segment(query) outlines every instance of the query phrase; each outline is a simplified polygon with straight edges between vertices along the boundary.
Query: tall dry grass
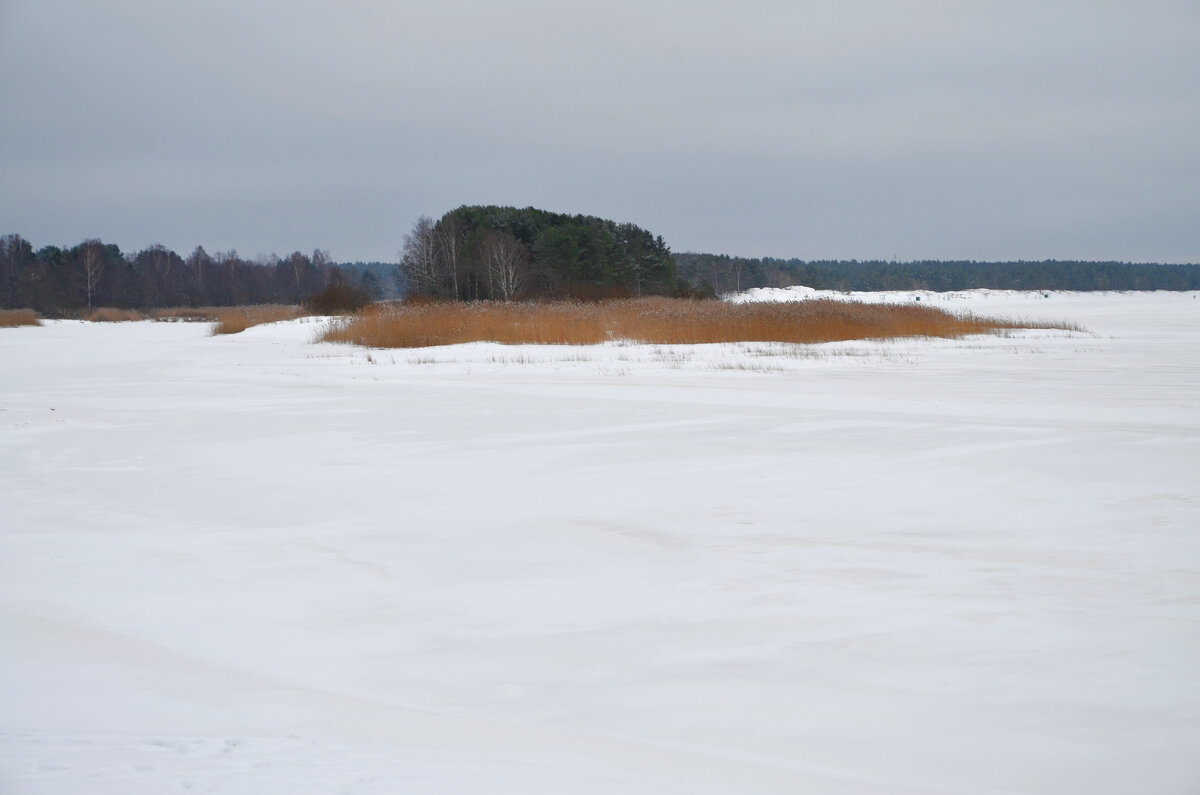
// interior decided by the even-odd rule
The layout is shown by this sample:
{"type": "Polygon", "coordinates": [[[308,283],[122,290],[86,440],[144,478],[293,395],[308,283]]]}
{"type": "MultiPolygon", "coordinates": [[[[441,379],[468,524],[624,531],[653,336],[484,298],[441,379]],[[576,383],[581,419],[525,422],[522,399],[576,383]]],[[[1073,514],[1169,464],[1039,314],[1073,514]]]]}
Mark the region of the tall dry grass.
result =
{"type": "MultiPolygon", "coordinates": [[[[116,322],[139,321],[148,319],[170,322],[202,322],[215,323],[212,334],[223,334],[236,333],[256,325],[299,318],[314,313],[296,305],[254,305],[233,307],[175,307],[150,309],[144,313],[138,310],[102,307],[80,313],[81,319],[92,322],[116,322]]],[[[36,311],[29,309],[0,310],[0,327],[10,327],[41,324],[36,311]]]]}
{"type": "Polygon", "coordinates": [[[956,338],[971,334],[994,333],[1017,328],[1075,328],[1067,325],[1020,323],[949,312],[929,306],[872,304],[821,299],[789,303],[733,303],[662,298],[642,298],[594,303],[438,303],[375,307],[329,330],[322,339],[374,347],[412,348],[484,341],[506,344],[551,344],[584,345],[619,339],[654,344],[681,344],[743,342],[819,343],[848,340],[917,337],[956,338]]]}
{"type": "Polygon", "coordinates": [[[31,309],[5,309],[0,311],[0,328],[27,326],[40,326],[41,322],[36,312],[31,309]]]}
{"type": "Polygon", "coordinates": [[[146,320],[146,316],[137,310],[129,309],[121,309],[110,307],[100,307],[92,310],[84,315],[83,319],[90,322],[129,322],[146,320]]]}
{"type": "Polygon", "coordinates": [[[211,330],[211,335],[235,334],[257,325],[290,320],[312,314],[299,306],[293,305],[258,305],[236,307],[218,308],[214,314],[215,324],[211,330]]]}

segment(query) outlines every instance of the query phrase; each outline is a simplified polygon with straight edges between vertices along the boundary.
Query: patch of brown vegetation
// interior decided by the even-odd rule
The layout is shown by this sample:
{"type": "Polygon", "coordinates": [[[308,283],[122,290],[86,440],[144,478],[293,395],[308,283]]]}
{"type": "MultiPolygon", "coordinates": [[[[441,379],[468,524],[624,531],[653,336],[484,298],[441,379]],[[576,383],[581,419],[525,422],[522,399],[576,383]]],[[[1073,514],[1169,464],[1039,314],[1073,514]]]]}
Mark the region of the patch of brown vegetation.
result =
{"type": "Polygon", "coordinates": [[[334,284],[319,292],[308,297],[304,304],[305,308],[314,314],[323,315],[347,314],[357,312],[372,303],[371,297],[363,290],[342,284],[334,284]]]}
{"type": "Polygon", "coordinates": [[[257,325],[295,319],[310,314],[300,307],[293,305],[260,305],[238,307],[218,308],[215,315],[215,324],[211,330],[210,335],[235,334],[257,325]]]}
{"type": "Polygon", "coordinates": [[[412,348],[484,341],[511,344],[588,345],[619,339],[654,344],[685,344],[747,342],[819,343],[848,340],[911,337],[956,338],[971,334],[995,333],[1018,328],[1078,328],[1063,324],[1021,323],[947,312],[933,307],[917,305],[870,304],[822,299],[788,303],[733,303],[662,298],[641,298],[593,303],[569,302],[537,303],[437,303],[380,306],[331,329],[322,339],[374,347],[412,348]]]}
{"type": "Polygon", "coordinates": [[[27,326],[40,326],[41,322],[36,312],[31,309],[6,309],[0,311],[0,328],[27,326]]]}
{"type": "Polygon", "coordinates": [[[108,307],[100,307],[92,310],[83,316],[84,320],[91,322],[132,322],[146,320],[146,316],[137,310],[108,307]]]}

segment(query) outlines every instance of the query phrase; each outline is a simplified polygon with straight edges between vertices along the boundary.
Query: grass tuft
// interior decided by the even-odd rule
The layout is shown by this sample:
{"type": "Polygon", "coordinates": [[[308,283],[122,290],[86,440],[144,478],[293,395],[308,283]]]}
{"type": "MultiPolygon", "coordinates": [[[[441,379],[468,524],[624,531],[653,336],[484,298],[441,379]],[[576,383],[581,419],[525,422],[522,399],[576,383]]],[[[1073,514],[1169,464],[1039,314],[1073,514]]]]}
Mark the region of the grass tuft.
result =
{"type": "Polygon", "coordinates": [[[972,334],[995,333],[1021,328],[1080,329],[1069,324],[1016,322],[948,312],[931,306],[903,304],[870,304],[822,299],[785,303],[733,303],[662,298],[638,298],[591,303],[569,302],[535,303],[444,303],[377,305],[332,328],[321,339],[375,347],[412,348],[485,341],[507,344],[589,345],[618,340],[657,344],[690,344],[744,342],[779,342],[808,344],[850,340],[925,337],[956,338],[972,334]]]}
{"type": "Polygon", "coordinates": [[[0,328],[16,327],[23,326],[40,326],[41,322],[36,312],[31,309],[6,309],[0,311],[0,328]]]}

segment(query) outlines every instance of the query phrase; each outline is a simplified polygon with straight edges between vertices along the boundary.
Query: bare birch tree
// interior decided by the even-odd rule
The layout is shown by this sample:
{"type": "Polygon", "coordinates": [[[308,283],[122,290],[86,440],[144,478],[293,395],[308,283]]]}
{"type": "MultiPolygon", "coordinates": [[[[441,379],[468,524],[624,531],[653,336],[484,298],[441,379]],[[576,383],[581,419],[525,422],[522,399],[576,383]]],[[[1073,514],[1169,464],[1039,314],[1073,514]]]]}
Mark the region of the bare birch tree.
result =
{"type": "Polygon", "coordinates": [[[466,231],[464,225],[457,215],[451,213],[444,216],[435,226],[435,266],[444,284],[448,282],[448,288],[452,297],[460,299],[460,274],[462,255],[466,237],[466,231]]]}
{"type": "Polygon", "coordinates": [[[80,251],[79,260],[85,279],[88,309],[92,309],[99,281],[103,273],[105,262],[105,253],[102,242],[97,239],[91,239],[84,242],[80,251]]]}
{"type": "Polygon", "coordinates": [[[432,295],[441,293],[441,287],[437,264],[437,253],[434,232],[434,222],[427,216],[422,216],[417,219],[411,232],[405,236],[403,251],[401,255],[400,268],[407,280],[411,292],[432,295]]]}
{"type": "Polygon", "coordinates": [[[509,301],[523,293],[527,288],[529,269],[529,251],[523,244],[510,234],[496,231],[489,231],[484,236],[480,244],[480,257],[486,271],[490,290],[493,298],[509,301]]]}

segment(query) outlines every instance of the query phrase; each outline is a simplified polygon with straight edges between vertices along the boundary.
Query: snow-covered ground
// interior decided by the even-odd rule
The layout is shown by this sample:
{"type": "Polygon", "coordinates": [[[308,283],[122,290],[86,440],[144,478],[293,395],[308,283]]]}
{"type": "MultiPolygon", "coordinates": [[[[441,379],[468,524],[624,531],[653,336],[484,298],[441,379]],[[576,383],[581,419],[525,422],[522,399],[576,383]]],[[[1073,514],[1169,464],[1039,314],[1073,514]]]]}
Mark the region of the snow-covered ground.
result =
{"type": "Polygon", "coordinates": [[[583,349],[472,345],[414,351],[371,351],[311,342],[320,324],[305,320],[210,338],[204,325],[55,323],[0,331],[0,792],[9,793],[983,793],[1198,793],[1200,786],[1200,299],[1194,294],[971,293],[919,295],[923,302],[995,315],[1077,321],[1089,333],[1021,332],[1005,337],[814,346],[607,346],[583,349]]]}

